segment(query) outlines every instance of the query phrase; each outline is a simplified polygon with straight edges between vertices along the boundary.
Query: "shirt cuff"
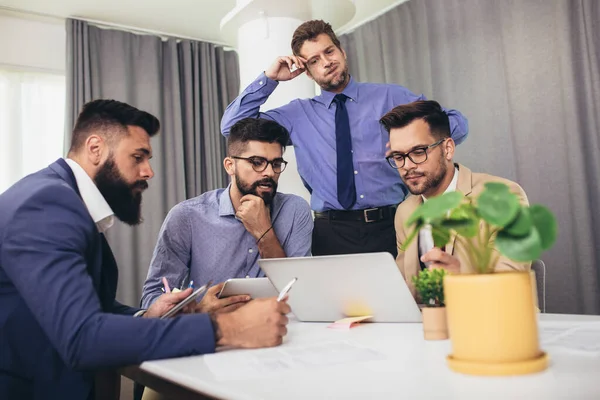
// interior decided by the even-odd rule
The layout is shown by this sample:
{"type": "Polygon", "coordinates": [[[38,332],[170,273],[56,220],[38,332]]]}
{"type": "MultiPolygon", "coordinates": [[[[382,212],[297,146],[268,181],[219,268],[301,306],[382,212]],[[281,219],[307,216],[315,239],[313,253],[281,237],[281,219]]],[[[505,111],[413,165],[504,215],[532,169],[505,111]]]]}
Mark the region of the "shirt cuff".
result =
{"type": "Polygon", "coordinates": [[[261,90],[260,91],[269,95],[275,90],[279,83],[278,81],[268,78],[263,71],[252,84],[253,92],[261,90]]]}

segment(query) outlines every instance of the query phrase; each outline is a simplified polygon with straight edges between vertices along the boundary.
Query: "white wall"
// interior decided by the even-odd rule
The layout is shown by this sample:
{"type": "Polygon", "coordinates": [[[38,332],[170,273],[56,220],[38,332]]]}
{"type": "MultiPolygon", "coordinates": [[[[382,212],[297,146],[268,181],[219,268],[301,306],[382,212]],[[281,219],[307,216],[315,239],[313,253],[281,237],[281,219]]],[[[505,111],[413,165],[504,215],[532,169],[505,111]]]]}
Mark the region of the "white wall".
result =
{"type": "Polygon", "coordinates": [[[16,67],[65,74],[66,34],[64,20],[50,18],[22,16],[18,14],[0,10],[0,67],[16,67]]]}

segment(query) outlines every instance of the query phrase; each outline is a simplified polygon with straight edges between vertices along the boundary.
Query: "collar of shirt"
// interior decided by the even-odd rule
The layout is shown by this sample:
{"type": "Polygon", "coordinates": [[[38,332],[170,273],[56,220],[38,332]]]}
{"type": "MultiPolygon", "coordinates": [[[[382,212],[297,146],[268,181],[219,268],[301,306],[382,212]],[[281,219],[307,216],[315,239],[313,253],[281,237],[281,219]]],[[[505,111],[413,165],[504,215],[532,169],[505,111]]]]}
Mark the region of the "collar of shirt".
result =
{"type": "MultiPolygon", "coordinates": [[[[347,85],[342,92],[344,94],[353,101],[358,101],[358,84],[351,76],[349,81],[347,85]]],[[[324,105],[328,108],[330,107],[336,94],[332,92],[326,91],[322,91],[319,96],[314,97],[314,100],[318,101],[324,105]]]]}
{"type": "Polygon", "coordinates": [[[218,200],[219,202],[219,216],[235,216],[235,210],[233,206],[230,194],[231,182],[221,194],[218,200]]]}
{"type": "Polygon", "coordinates": [[[98,229],[102,234],[114,224],[114,213],[89,175],[85,171],[77,162],[68,158],[65,160],[72,170],[83,201],[98,229]]]}
{"type": "MultiPolygon", "coordinates": [[[[454,171],[454,175],[452,180],[447,188],[443,194],[450,192],[456,191],[458,182],[458,177],[459,171],[457,167],[455,167],[454,171]]],[[[426,197],[422,195],[423,201],[427,201],[426,197]]]]}

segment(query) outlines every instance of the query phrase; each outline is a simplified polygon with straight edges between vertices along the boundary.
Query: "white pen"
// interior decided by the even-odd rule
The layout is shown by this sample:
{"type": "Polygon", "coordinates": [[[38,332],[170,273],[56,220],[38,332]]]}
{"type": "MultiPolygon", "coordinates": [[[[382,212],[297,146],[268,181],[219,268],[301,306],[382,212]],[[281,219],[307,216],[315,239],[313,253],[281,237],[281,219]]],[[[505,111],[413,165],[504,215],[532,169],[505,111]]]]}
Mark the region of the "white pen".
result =
{"type": "Polygon", "coordinates": [[[278,302],[282,301],[283,299],[287,294],[291,288],[293,284],[297,281],[297,277],[295,277],[286,285],[280,293],[277,299],[278,302]]]}

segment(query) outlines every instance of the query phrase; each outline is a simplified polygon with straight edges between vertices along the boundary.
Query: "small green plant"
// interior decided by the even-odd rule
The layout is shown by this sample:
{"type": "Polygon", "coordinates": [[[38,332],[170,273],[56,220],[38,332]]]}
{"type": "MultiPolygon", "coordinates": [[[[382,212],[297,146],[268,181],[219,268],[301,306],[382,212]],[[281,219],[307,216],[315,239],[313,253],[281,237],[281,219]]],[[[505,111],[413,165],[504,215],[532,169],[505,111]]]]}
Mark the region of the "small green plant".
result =
{"type": "Polygon", "coordinates": [[[426,269],[419,272],[418,276],[413,276],[412,280],[418,293],[422,303],[429,307],[445,307],[443,287],[443,280],[446,273],[446,269],[436,269],[438,268],[430,270],[426,269]]]}
{"type": "Polygon", "coordinates": [[[543,251],[551,248],[557,237],[557,222],[551,211],[541,205],[524,206],[520,204],[518,196],[511,192],[507,184],[496,182],[487,182],[483,191],[476,199],[467,197],[459,192],[450,192],[428,200],[417,209],[406,222],[406,227],[415,226],[402,247],[404,251],[425,225],[430,225],[435,246],[440,248],[448,243],[453,233],[457,234],[456,240],[464,245],[458,248],[464,252],[476,273],[493,273],[500,254],[514,261],[521,262],[528,262],[538,259],[543,251]]]}

